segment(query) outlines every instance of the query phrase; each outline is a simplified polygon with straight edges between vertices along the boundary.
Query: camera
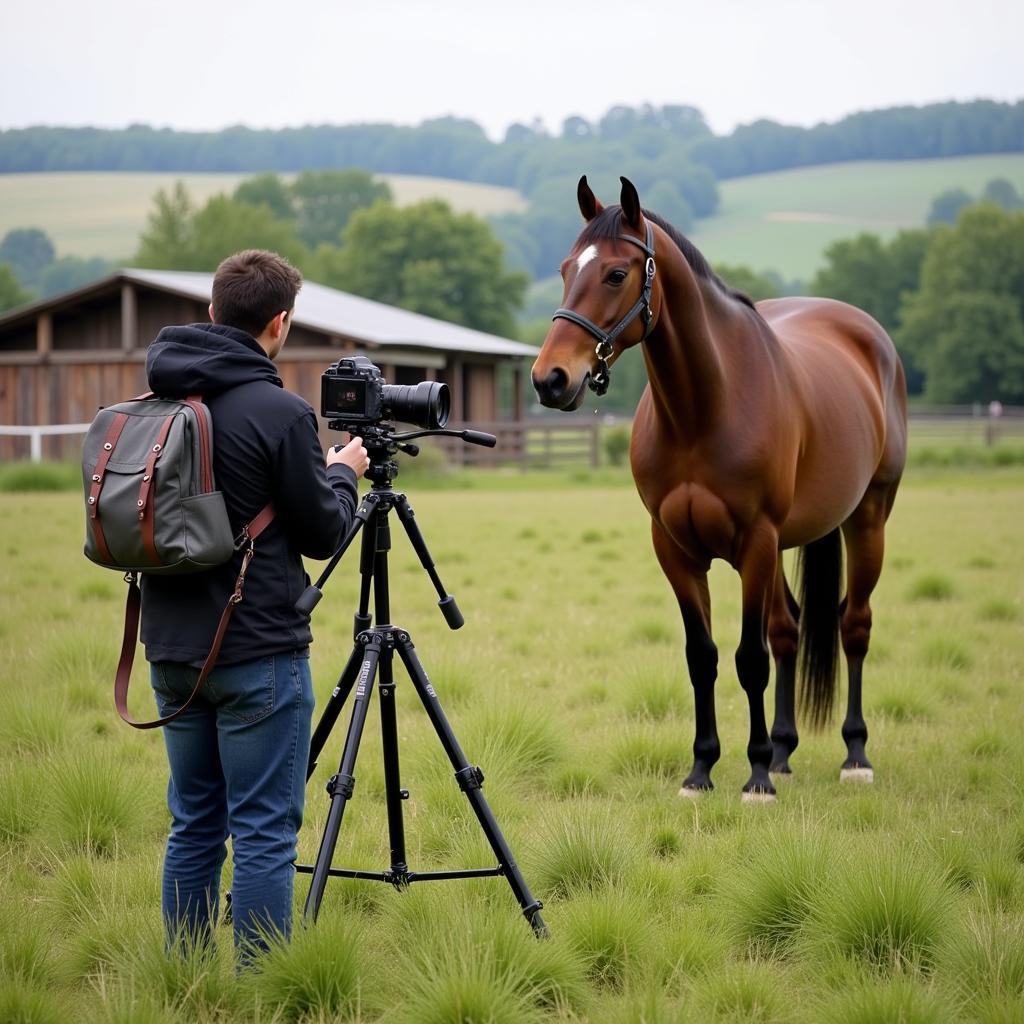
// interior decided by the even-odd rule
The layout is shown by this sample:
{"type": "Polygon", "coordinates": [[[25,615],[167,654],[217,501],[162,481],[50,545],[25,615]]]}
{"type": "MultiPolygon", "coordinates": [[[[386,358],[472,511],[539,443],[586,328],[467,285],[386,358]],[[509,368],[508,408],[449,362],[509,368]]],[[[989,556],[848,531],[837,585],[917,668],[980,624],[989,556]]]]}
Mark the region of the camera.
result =
{"type": "Polygon", "coordinates": [[[345,429],[367,425],[375,426],[384,420],[397,420],[429,431],[444,427],[450,414],[450,391],[445,383],[427,381],[412,385],[390,385],[384,382],[380,369],[365,356],[350,356],[336,361],[323,374],[321,380],[321,414],[326,419],[342,422],[345,429]]]}

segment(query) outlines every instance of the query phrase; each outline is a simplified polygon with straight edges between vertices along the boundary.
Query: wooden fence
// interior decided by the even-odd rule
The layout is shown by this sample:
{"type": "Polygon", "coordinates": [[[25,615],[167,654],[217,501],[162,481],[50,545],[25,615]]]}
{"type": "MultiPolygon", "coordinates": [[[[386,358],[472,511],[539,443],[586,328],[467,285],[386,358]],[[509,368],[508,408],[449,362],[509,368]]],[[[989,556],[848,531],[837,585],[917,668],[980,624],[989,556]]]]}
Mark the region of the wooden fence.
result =
{"type": "MultiPolygon", "coordinates": [[[[602,442],[605,430],[630,424],[628,419],[616,420],[583,415],[578,417],[564,414],[560,416],[464,425],[497,435],[498,442],[494,450],[467,444],[453,439],[424,439],[423,446],[438,446],[452,465],[489,467],[511,465],[526,469],[576,465],[596,467],[606,460],[602,442]]],[[[960,447],[1024,445],[1024,407],[1003,407],[998,415],[991,415],[986,407],[951,407],[911,409],[909,418],[911,451],[960,447]]],[[[84,433],[85,424],[49,426],[0,426],[0,437],[9,436],[8,450],[14,459],[76,458],[80,442],[67,435],[84,433]]]]}

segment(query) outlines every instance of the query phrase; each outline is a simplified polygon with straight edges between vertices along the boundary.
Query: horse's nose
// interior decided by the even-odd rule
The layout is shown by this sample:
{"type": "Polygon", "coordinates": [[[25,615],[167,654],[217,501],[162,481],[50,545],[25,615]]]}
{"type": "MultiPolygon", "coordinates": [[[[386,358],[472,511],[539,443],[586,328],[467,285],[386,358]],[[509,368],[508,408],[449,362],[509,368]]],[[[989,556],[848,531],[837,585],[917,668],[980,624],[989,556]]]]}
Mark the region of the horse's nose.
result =
{"type": "Polygon", "coordinates": [[[554,367],[543,379],[539,379],[537,375],[533,374],[533,384],[543,404],[548,405],[556,404],[565,394],[569,380],[567,372],[559,367],[554,367]]]}

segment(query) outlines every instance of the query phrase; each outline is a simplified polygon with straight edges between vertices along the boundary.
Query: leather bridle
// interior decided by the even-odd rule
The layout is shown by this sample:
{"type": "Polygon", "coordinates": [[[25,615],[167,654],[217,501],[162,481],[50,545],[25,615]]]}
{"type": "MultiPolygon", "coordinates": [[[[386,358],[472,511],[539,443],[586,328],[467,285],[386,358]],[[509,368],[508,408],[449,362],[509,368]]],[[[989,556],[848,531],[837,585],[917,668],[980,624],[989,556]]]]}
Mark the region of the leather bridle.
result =
{"type": "Polygon", "coordinates": [[[641,340],[646,340],[650,332],[652,319],[651,298],[656,269],[653,231],[649,221],[646,225],[646,242],[627,234],[617,236],[639,247],[647,254],[644,273],[644,281],[640,297],[626,314],[611,330],[606,332],[591,320],[573,310],[563,307],[556,310],[551,319],[566,319],[582,327],[599,341],[594,351],[598,361],[597,370],[589,376],[588,386],[598,395],[605,395],[610,382],[610,373],[608,360],[612,354],[615,341],[638,316],[642,317],[644,332],[641,340]]]}

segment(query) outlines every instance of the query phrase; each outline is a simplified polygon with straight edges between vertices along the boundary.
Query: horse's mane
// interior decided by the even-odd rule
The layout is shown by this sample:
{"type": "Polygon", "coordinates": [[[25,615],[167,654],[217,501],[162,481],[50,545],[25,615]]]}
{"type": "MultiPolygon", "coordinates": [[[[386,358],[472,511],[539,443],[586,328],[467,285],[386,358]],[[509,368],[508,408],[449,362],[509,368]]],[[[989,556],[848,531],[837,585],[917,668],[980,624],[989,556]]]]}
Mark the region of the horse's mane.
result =
{"type": "MultiPolygon", "coordinates": [[[[727,295],[757,311],[753,301],[747,294],[730,287],[716,274],[706,259],[696,246],[677,229],[658,214],[643,209],[643,215],[663,230],[676,245],[696,276],[711,282],[727,295]]],[[[605,240],[615,240],[622,232],[622,209],[618,204],[605,208],[586,224],[578,240],[579,247],[605,240]]]]}

